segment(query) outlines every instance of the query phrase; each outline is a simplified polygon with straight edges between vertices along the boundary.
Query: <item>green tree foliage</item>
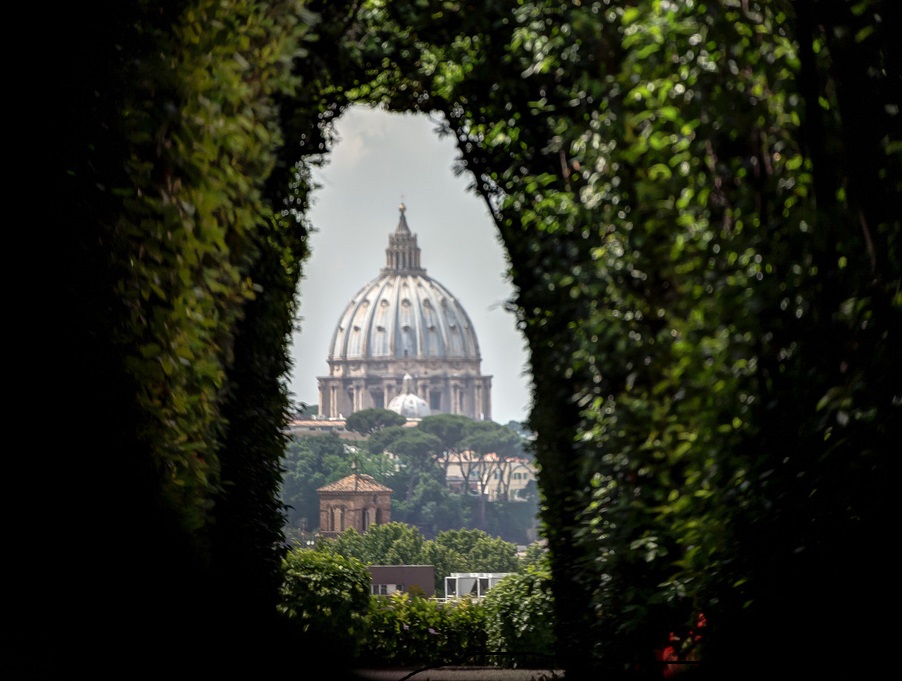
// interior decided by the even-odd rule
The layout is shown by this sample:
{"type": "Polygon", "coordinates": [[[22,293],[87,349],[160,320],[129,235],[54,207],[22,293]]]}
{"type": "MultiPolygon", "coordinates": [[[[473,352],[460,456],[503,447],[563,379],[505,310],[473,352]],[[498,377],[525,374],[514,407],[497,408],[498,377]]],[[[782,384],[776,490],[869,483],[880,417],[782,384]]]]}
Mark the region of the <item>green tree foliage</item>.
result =
{"type": "MultiPolygon", "coordinates": [[[[401,489],[407,489],[400,501],[409,503],[422,476],[433,471],[436,464],[442,473],[440,484],[445,485],[449,462],[453,456],[460,465],[464,480],[463,489],[468,489],[471,481],[479,486],[484,494],[493,478],[499,480],[502,500],[506,500],[510,484],[511,467],[504,464],[525,456],[525,440],[514,430],[491,421],[478,421],[461,416],[441,414],[424,418],[414,429],[388,429],[368,445],[371,451],[383,449],[397,455],[399,462],[397,480],[405,480],[401,489]]],[[[480,524],[485,525],[485,508],[480,508],[480,524]]]]}
{"type": "Polygon", "coordinates": [[[509,500],[509,491],[514,459],[521,458],[523,451],[523,441],[518,434],[506,427],[490,421],[474,421],[467,428],[458,444],[460,451],[458,459],[463,480],[463,490],[469,490],[474,484],[479,493],[478,502],[477,521],[479,528],[488,529],[490,520],[487,505],[488,487],[496,482],[499,489],[499,499],[502,503],[509,500]]]}
{"type": "Polygon", "coordinates": [[[454,567],[451,571],[456,572],[512,572],[516,571],[518,564],[516,545],[493,536],[481,530],[465,529],[443,531],[434,540],[435,546],[444,548],[463,558],[465,562],[454,567]]]}
{"type": "Polygon", "coordinates": [[[394,426],[402,426],[407,422],[405,417],[393,411],[386,409],[364,409],[353,413],[348,416],[345,421],[346,427],[350,431],[358,433],[364,436],[369,436],[387,427],[394,426]]]}
{"type": "Polygon", "coordinates": [[[471,455],[468,469],[478,469],[478,484],[484,497],[487,492],[488,485],[494,480],[498,480],[500,500],[507,501],[513,468],[510,464],[517,459],[523,458],[523,440],[517,433],[506,427],[493,422],[474,422],[460,442],[460,447],[471,455]]]}
{"type": "Polygon", "coordinates": [[[387,484],[398,492],[392,499],[393,519],[416,526],[431,539],[442,531],[474,526],[504,537],[506,541],[526,543],[538,510],[536,504],[520,501],[508,503],[507,498],[514,467],[504,464],[517,458],[522,451],[522,439],[510,429],[491,422],[466,420],[453,436],[460,438],[454,446],[462,452],[460,460],[464,481],[463,490],[469,489],[469,480],[479,485],[483,493],[475,498],[462,493],[449,493],[441,467],[452,450],[444,449],[440,439],[430,434],[420,432],[420,427],[396,431],[397,436],[380,442],[397,457],[397,470],[387,478],[387,484]],[[486,487],[495,480],[499,483],[501,500],[489,504],[486,500],[486,487]],[[478,447],[469,451],[468,446],[478,447]],[[491,457],[486,454],[500,453],[491,457]]]}
{"type": "MultiPolygon", "coordinates": [[[[441,531],[471,526],[478,511],[478,526],[511,541],[525,543],[534,524],[537,508],[533,503],[518,502],[511,504],[500,502],[485,506],[481,501],[467,496],[450,492],[445,483],[448,456],[473,432],[487,432],[493,434],[483,438],[482,443],[490,451],[494,445],[501,451],[521,451],[523,441],[509,429],[491,422],[478,422],[466,417],[450,415],[437,415],[425,419],[415,427],[391,425],[377,430],[361,443],[360,468],[394,490],[392,501],[392,519],[416,526],[429,538],[434,538],[441,531]],[[441,433],[443,439],[429,431],[441,433]],[[422,429],[423,423],[428,421],[426,428],[422,429]]],[[[464,465],[464,473],[473,476],[481,459],[473,459],[464,465]]],[[[495,468],[486,466],[484,483],[488,484],[495,468]]],[[[501,486],[510,484],[509,475],[505,475],[501,486]]]]}
{"type": "Polygon", "coordinates": [[[405,429],[388,444],[388,448],[397,458],[399,466],[398,472],[394,478],[397,482],[404,482],[397,491],[401,500],[409,500],[413,492],[414,487],[425,477],[435,477],[439,470],[435,463],[435,458],[441,447],[440,441],[430,434],[421,432],[417,429],[405,429]]]}
{"type": "Polygon", "coordinates": [[[435,436],[440,439],[443,449],[452,451],[456,449],[465,432],[475,421],[467,416],[455,414],[434,414],[422,418],[417,425],[418,429],[435,436]]]}
{"type": "MultiPolygon", "coordinates": [[[[490,535],[502,537],[506,541],[521,545],[528,545],[535,537],[539,513],[539,506],[534,496],[523,501],[496,501],[485,504],[485,523],[482,529],[490,535]]],[[[479,505],[473,512],[474,516],[482,512],[483,503],[481,498],[473,501],[479,505]]],[[[472,523],[461,527],[473,527],[472,523]]],[[[535,482],[531,485],[535,489],[535,482]]]]}
{"type": "Polygon", "coordinates": [[[480,455],[495,453],[501,459],[505,460],[523,455],[523,441],[516,432],[505,426],[489,421],[474,421],[467,429],[458,444],[461,448],[472,451],[480,455]]]}
{"type": "Polygon", "coordinates": [[[368,437],[365,443],[365,448],[370,454],[375,455],[386,453],[391,453],[391,443],[395,440],[403,436],[407,429],[401,426],[388,426],[379,430],[368,437]]]}
{"type": "Polygon", "coordinates": [[[367,635],[361,647],[359,658],[361,665],[409,667],[468,664],[485,660],[479,654],[485,650],[485,612],[481,603],[467,601],[451,604],[444,604],[398,592],[388,597],[373,597],[368,615],[367,635]]]}
{"type": "Polygon", "coordinates": [[[383,452],[373,453],[369,453],[366,444],[356,443],[350,447],[353,454],[353,462],[357,467],[359,472],[369,475],[379,481],[389,481],[391,477],[397,474],[398,465],[396,459],[391,455],[383,452]]]}
{"type": "MultiPolygon", "coordinates": [[[[758,632],[779,627],[778,641],[755,659],[762,669],[786,658],[805,668],[813,661],[798,654],[799,631],[811,632],[801,649],[816,649],[817,622],[874,621],[882,580],[869,578],[891,509],[883,505],[891,445],[898,440],[898,356],[900,263],[889,246],[900,230],[899,213],[890,208],[900,189],[899,103],[891,85],[898,82],[898,53],[887,30],[891,2],[675,2],[642,0],[630,3],[488,2],[456,14],[453,3],[391,5],[372,29],[371,43],[382,48],[359,95],[398,110],[440,111],[461,152],[460,166],[489,205],[509,254],[520,325],[529,343],[535,387],[530,425],[541,476],[544,524],[551,552],[561,644],[573,676],[656,668],[654,648],[678,622],[694,622],[699,608],[707,612],[710,668],[730,665],[758,632]],[[851,581],[836,610],[824,597],[842,573],[851,581]]],[[[844,666],[875,657],[887,638],[865,626],[841,654],[844,666]]]]}
{"type": "Polygon", "coordinates": [[[521,558],[520,568],[517,571],[522,571],[529,567],[533,567],[540,569],[550,570],[550,563],[547,549],[543,542],[535,541],[528,545],[524,554],[521,558]]]}
{"type": "Polygon", "coordinates": [[[508,653],[509,664],[514,667],[539,664],[554,666],[557,647],[555,632],[555,613],[551,583],[551,574],[547,561],[543,569],[531,566],[518,573],[505,577],[486,594],[484,601],[486,620],[486,644],[488,649],[494,652],[508,653]]]}
{"type": "Polygon", "coordinates": [[[352,528],[346,530],[336,537],[319,539],[316,549],[355,558],[367,565],[382,564],[423,564],[420,559],[425,539],[417,528],[395,521],[385,524],[372,526],[362,535],[352,528]],[[399,562],[391,562],[389,554],[394,555],[399,562]]]}
{"type": "Polygon", "coordinates": [[[315,644],[315,650],[326,659],[345,660],[349,655],[353,657],[365,631],[370,599],[371,576],[363,563],[356,559],[338,554],[298,548],[290,551],[284,559],[283,570],[284,579],[281,590],[280,611],[315,644]]]}
{"type": "MultiPolygon", "coordinates": [[[[535,434],[528,430],[525,423],[511,420],[505,426],[521,436],[525,440],[530,440],[535,434]]],[[[528,450],[523,453],[525,454],[529,454],[528,450]]]]}
{"type": "MultiPolygon", "coordinates": [[[[289,404],[283,384],[301,264],[306,256],[306,184],[282,187],[297,203],[299,222],[287,221],[269,185],[284,145],[277,99],[294,95],[302,78],[291,68],[304,62],[315,18],[295,0],[255,3],[164,0],[116,6],[65,7],[38,21],[51,46],[48,58],[59,65],[60,87],[37,107],[47,110],[65,100],[66,122],[40,134],[47,144],[50,185],[41,189],[56,199],[38,222],[47,286],[28,285],[29,290],[48,293],[38,307],[57,310],[52,323],[35,325],[34,360],[48,371],[29,380],[35,385],[80,386],[66,398],[56,422],[77,451],[91,454],[54,458],[49,497],[79,516],[78,530],[54,532],[54,552],[91,557],[61,574],[37,568],[44,546],[30,553],[22,584],[36,585],[19,630],[26,636],[39,632],[41,652],[15,645],[39,666],[100,674],[123,658],[147,660],[147,670],[168,668],[174,641],[193,641],[178,656],[185,669],[217,667],[216,652],[229,649],[235,665],[277,644],[275,619],[283,517],[278,495],[283,420],[289,404]],[[64,328],[66,343],[55,341],[64,328]]],[[[60,525],[54,517],[35,517],[35,526],[60,525]]]]}
{"type": "Polygon", "coordinates": [[[335,432],[323,435],[291,438],[285,451],[282,464],[284,471],[281,481],[281,498],[287,509],[286,521],[289,527],[298,528],[303,524],[308,532],[319,528],[320,501],[316,490],[320,487],[340,479],[352,472],[351,456],[344,443],[335,432]]]}
{"type": "Polygon", "coordinates": [[[393,521],[387,524],[372,526],[362,535],[352,528],[346,530],[336,537],[321,538],[317,541],[316,550],[340,555],[358,560],[367,565],[404,565],[431,564],[435,566],[436,594],[444,594],[444,577],[453,572],[514,572],[518,569],[517,546],[479,530],[448,530],[438,533],[435,539],[430,540],[416,527],[393,521]]]}
{"type": "Polygon", "coordinates": [[[516,545],[480,530],[472,529],[453,529],[439,533],[426,547],[426,562],[435,566],[437,594],[445,595],[444,577],[456,572],[515,572],[519,565],[516,545]]]}
{"type": "Polygon", "coordinates": [[[463,415],[445,414],[434,414],[421,419],[417,426],[418,430],[431,434],[438,438],[441,444],[441,453],[438,458],[442,465],[443,477],[447,478],[447,469],[449,458],[452,454],[459,453],[460,442],[468,428],[473,424],[473,420],[463,415]]]}
{"type": "MultiPolygon", "coordinates": [[[[470,499],[462,495],[450,493],[441,483],[437,474],[422,476],[413,487],[406,498],[392,498],[392,519],[415,526],[428,538],[433,538],[442,531],[470,526],[472,515],[470,499]]],[[[505,537],[509,528],[505,527],[505,537]]]]}

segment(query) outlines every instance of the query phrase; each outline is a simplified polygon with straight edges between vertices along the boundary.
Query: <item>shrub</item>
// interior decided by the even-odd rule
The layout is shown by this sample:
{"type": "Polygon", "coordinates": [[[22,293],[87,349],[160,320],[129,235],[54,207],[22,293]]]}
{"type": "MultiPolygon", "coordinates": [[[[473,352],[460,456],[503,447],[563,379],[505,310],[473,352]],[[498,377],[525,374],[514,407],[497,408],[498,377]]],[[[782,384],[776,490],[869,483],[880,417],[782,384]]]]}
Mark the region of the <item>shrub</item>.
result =
{"type": "Polygon", "coordinates": [[[500,664],[505,662],[514,667],[526,667],[536,664],[545,666],[551,663],[556,649],[554,630],[553,602],[550,571],[536,566],[529,566],[519,573],[510,575],[504,578],[488,592],[484,600],[486,632],[488,651],[505,654],[497,657],[500,664]]]}
{"type": "Polygon", "coordinates": [[[370,603],[367,633],[359,651],[360,663],[377,666],[430,666],[462,663],[485,649],[485,614],[481,603],[466,601],[442,603],[405,593],[398,592],[387,597],[374,596],[370,603]]]}
{"type": "Polygon", "coordinates": [[[347,660],[349,652],[354,655],[366,628],[366,620],[371,598],[370,594],[371,576],[361,561],[336,554],[306,549],[294,549],[288,553],[283,562],[283,580],[279,610],[288,617],[313,644],[313,649],[347,660]]]}

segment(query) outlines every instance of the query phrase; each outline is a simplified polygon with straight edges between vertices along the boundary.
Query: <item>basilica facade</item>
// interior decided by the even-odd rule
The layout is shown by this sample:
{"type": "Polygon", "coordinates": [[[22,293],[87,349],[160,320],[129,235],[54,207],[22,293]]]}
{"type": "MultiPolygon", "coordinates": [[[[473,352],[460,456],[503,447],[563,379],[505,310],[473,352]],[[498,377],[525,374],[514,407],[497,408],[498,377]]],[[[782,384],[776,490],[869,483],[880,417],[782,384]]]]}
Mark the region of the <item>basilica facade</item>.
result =
{"type": "Polygon", "coordinates": [[[477,420],[491,420],[491,376],[482,375],[478,340],[469,316],[449,290],[428,276],[421,264],[417,237],[408,228],[405,205],[401,204],[398,226],[389,236],[385,265],[378,276],[362,287],[347,305],[332,336],[328,358],[329,376],[318,377],[320,417],[343,418],[356,411],[372,408],[387,408],[413,418],[442,413],[464,415],[477,420]]]}

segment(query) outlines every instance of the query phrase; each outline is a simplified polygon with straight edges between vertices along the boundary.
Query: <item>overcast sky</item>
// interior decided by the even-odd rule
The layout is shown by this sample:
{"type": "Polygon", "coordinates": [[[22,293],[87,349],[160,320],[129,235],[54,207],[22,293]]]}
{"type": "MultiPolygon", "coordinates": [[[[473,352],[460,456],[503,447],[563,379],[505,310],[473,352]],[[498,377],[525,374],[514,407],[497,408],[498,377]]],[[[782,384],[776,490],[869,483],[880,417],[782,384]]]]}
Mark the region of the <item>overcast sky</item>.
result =
{"type": "Polygon", "coordinates": [[[422,265],[428,275],[454,294],[471,318],[480,346],[483,375],[492,375],[492,420],[499,423],[525,420],[529,412],[530,392],[525,345],[512,314],[505,311],[502,303],[514,293],[505,276],[506,258],[494,226],[481,199],[467,190],[467,177],[455,177],[452,169],[456,153],[452,138],[439,139],[429,118],[356,108],[345,113],[336,125],[340,137],[326,166],[316,171],[315,180],[323,187],[316,192],[309,217],[317,231],[310,237],[311,251],[300,287],[299,331],[294,334],[292,353],[294,365],[290,385],[295,402],[318,403],[317,377],[328,375],[328,345],[345,306],[365,284],[377,277],[386,263],[385,249],[399,219],[399,204],[404,201],[409,230],[417,236],[422,265]]]}

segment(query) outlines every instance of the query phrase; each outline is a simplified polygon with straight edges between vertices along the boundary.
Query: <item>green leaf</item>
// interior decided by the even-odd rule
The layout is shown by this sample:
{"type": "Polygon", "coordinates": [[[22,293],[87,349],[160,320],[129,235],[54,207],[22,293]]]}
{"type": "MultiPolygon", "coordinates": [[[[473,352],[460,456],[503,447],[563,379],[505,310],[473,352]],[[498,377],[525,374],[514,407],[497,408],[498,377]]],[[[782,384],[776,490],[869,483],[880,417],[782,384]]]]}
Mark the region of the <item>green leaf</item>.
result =
{"type": "Polygon", "coordinates": [[[658,163],[649,168],[648,173],[650,179],[654,181],[661,180],[668,180],[672,178],[672,173],[670,169],[666,164],[658,163]]]}

